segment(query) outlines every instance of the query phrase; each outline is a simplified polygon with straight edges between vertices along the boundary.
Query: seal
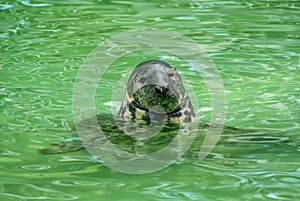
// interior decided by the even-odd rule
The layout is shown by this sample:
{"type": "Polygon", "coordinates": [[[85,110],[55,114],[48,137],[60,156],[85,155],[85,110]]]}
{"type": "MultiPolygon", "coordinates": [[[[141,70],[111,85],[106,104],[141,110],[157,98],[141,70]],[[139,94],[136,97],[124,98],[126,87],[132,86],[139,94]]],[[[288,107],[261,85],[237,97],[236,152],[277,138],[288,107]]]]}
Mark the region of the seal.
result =
{"type": "MultiPolygon", "coordinates": [[[[162,149],[174,139],[183,122],[187,132],[185,136],[189,138],[188,134],[193,129],[197,129],[198,134],[188,155],[193,156],[195,152],[198,157],[199,143],[200,145],[206,129],[212,126],[210,123],[200,123],[198,128],[192,127],[195,120],[194,109],[190,99],[184,87],[180,76],[176,69],[165,62],[160,60],[149,60],[141,63],[136,66],[129,78],[121,106],[116,117],[109,114],[97,114],[97,120],[103,132],[108,140],[122,150],[131,153],[146,154],[153,153],[162,149]],[[145,126],[149,129],[155,129],[159,126],[156,122],[166,121],[158,134],[149,137],[150,130],[146,132],[142,129],[137,129],[145,126]],[[154,123],[152,127],[149,122],[154,123]]],[[[53,154],[77,151],[85,148],[79,138],[71,137],[73,139],[55,144],[40,150],[42,154],[53,154]]],[[[256,132],[252,130],[239,129],[225,125],[223,132],[226,133],[238,134],[256,132]]],[[[98,147],[102,142],[103,138],[100,137],[90,138],[90,146],[98,147]]],[[[92,119],[86,119],[81,122],[82,126],[86,127],[87,130],[93,129],[95,125],[89,121],[92,119]]]]}
{"type": "MultiPolygon", "coordinates": [[[[175,68],[163,61],[159,60],[148,60],[137,65],[131,74],[128,81],[122,103],[116,118],[105,114],[101,114],[97,115],[98,122],[102,130],[110,141],[118,145],[123,145],[124,150],[131,152],[132,149],[137,154],[136,138],[145,134],[145,140],[139,140],[144,143],[144,148],[139,150],[140,153],[150,153],[158,150],[171,142],[178,130],[181,123],[192,123],[195,119],[195,113],[190,99],[183,85],[181,77],[175,68]],[[166,122],[163,126],[161,132],[155,136],[149,136],[149,132],[128,134],[133,131],[137,133],[136,127],[132,130],[132,123],[140,127],[154,122],[153,127],[149,127],[154,129],[159,125],[155,123],[166,122]]],[[[41,152],[45,154],[50,154],[70,152],[85,149],[78,137],[71,140],[51,145],[50,147],[42,149],[41,152]]],[[[89,130],[94,128],[90,123],[90,119],[86,119],[81,122],[89,130]]],[[[91,139],[91,146],[100,146],[97,144],[101,139],[91,139]]]]}
{"type": "Polygon", "coordinates": [[[159,120],[165,119],[171,122],[193,122],[195,117],[194,110],[190,99],[183,85],[181,77],[175,68],[163,61],[159,60],[148,60],[137,65],[133,71],[128,81],[123,101],[120,109],[118,115],[123,118],[137,119],[149,121],[150,119],[159,120]]]}

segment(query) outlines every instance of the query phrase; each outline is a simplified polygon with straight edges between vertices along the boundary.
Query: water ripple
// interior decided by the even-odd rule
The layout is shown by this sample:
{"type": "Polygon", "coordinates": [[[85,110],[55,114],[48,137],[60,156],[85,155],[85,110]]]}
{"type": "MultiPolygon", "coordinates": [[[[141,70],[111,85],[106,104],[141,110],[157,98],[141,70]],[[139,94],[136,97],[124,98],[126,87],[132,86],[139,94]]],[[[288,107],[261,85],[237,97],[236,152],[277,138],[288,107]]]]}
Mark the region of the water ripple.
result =
{"type": "Polygon", "coordinates": [[[26,199],[43,200],[49,200],[47,199],[56,200],[74,200],[78,199],[78,197],[73,195],[68,194],[58,191],[51,189],[44,188],[40,187],[37,185],[22,183],[14,182],[0,182],[0,197],[5,197],[5,200],[14,198],[15,199],[28,200],[26,199]]]}
{"type": "Polygon", "coordinates": [[[41,171],[46,170],[51,168],[51,166],[47,165],[42,165],[36,164],[34,165],[24,165],[20,167],[23,169],[33,171],[41,171]]]}
{"type": "Polygon", "coordinates": [[[26,6],[33,7],[44,7],[53,6],[51,4],[41,3],[39,4],[35,3],[31,3],[31,1],[29,0],[23,0],[19,1],[21,4],[26,6]]]}
{"type": "Polygon", "coordinates": [[[5,10],[9,9],[14,8],[14,5],[8,4],[0,4],[0,10],[5,10]]]}

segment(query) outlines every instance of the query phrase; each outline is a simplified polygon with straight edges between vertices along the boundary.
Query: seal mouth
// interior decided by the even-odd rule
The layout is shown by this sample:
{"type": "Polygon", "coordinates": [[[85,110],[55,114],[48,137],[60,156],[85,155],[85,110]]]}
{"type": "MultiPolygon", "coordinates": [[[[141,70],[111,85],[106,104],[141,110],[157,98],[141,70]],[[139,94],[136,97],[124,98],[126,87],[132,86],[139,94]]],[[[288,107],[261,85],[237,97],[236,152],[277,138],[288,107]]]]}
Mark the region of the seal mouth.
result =
{"type": "Polygon", "coordinates": [[[155,84],[150,84],[144,86],[137,90],[132,94],[134,100],[133,105],[141,110],[147,111],[148,112],[155,106],[161,106],[165,111],[165,113],[169,114],[180,109],[180,108],[185,104],[180,102],[181,100],[179,93],[177,92],[169,86],[163,86],[155,84]]]}

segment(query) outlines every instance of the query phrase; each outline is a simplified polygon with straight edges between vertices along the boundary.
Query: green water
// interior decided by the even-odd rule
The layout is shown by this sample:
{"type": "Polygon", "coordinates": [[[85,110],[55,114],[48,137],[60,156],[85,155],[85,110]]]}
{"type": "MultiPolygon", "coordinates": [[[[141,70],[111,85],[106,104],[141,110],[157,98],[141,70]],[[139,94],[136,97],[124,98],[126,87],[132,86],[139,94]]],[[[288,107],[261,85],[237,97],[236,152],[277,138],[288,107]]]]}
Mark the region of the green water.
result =
{"type": "MultiPolygon", "coordinates": [[[[0,149],[0,200],[183,200],[300,200],[300,87],[300,1],[235,1],[104,1],[90,0],[86,1],[20,0],[17,1],[1,1],[0,10],[0,110],[1,130],[0,149]],[[224,135],[210,155],[202,161],[196,158],[184,158],[167,168],[150,174],[134,175],[117,172],[106,167],[94,160],[86,151],[82,151],[58,155],[41,155],[38,150],[56,142],[69,138],[73,133],[72,96],[75,80],[80,67],[89,54],[105,40],[120,33],[146,27],[177,32],[194,40],[204,48],[216,65],[223,80],[227,99],[227,108],[226,125],[243,128],[275,129],[279,132],[267,131],[254,135],[224,135]]],[[[176,66],[187,82],[196,90],[202,120],[209,120],[211,106],[207,89],[192,70],[188,69],[188,63],[166,53],[151,52],[151,48],[119,59],[110,68],[111,76],[107,76],[102,90],[97,90],[97,110],[106,112],[110,111],[109,101],[114,87],[123,74],[145,59],[162,59],[176,66]]]]}

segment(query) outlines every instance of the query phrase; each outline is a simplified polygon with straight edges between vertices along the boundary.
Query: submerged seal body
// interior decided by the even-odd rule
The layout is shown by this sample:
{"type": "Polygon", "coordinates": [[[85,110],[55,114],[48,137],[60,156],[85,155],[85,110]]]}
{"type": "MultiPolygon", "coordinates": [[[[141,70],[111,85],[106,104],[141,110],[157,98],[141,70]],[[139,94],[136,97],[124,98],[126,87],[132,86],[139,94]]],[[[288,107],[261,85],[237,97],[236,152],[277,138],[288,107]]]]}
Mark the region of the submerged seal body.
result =
{"type": "Polygon", "coordinates": [[[165,119],[171,122],[193,122],[195,117],[194,110],[189,97],[182,83],[182,79],[176,69],[165,62],[158,60],[148,60],[150,61],[145,61],[136,66],[131,75],[128,81],[123,101],[120,109],[118,115],[123,118],[138,119],[149,121],[151,119],[160,120],[165,119]]]}

